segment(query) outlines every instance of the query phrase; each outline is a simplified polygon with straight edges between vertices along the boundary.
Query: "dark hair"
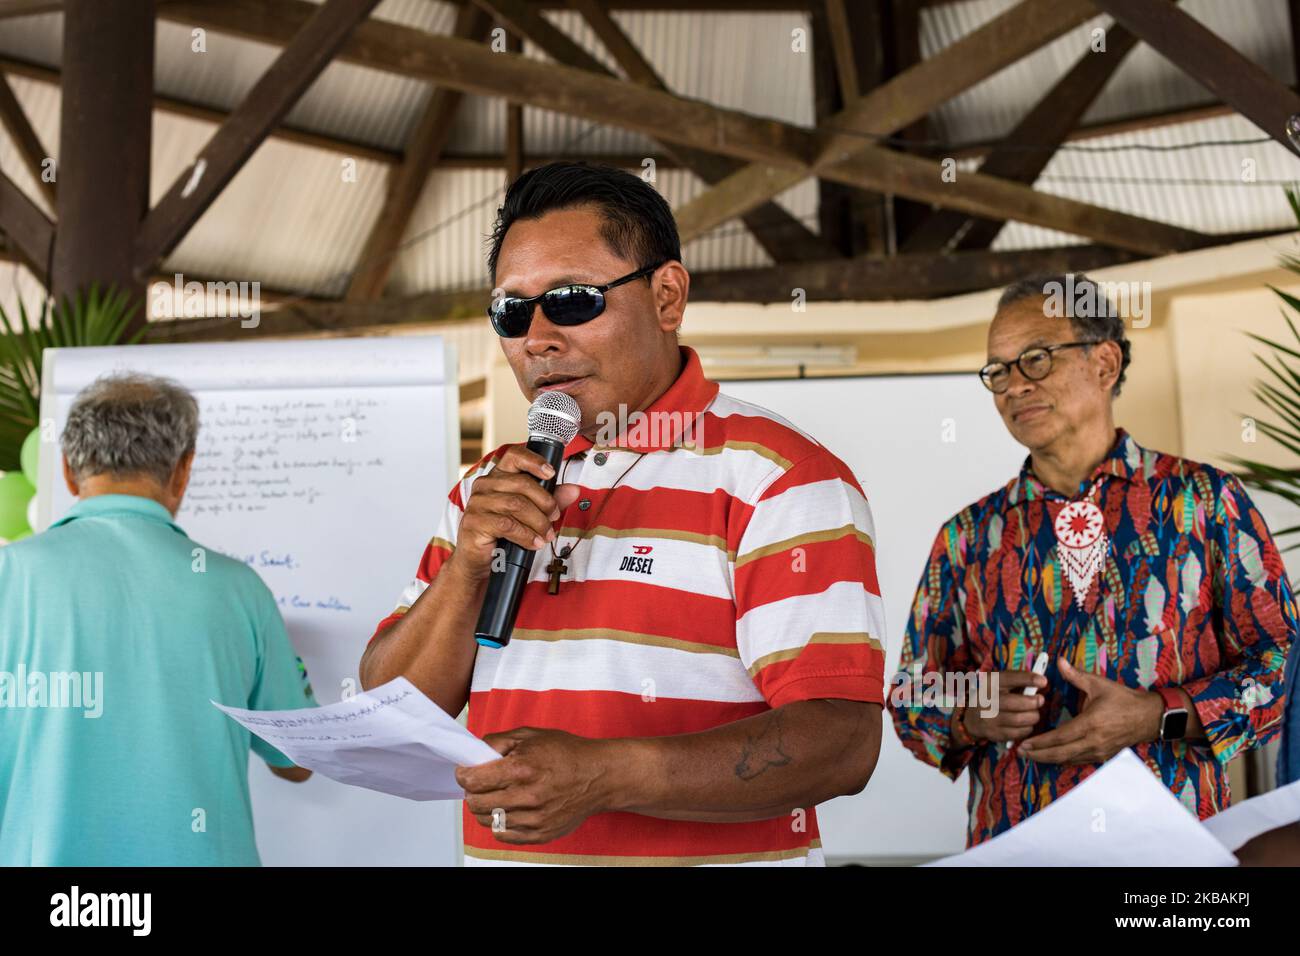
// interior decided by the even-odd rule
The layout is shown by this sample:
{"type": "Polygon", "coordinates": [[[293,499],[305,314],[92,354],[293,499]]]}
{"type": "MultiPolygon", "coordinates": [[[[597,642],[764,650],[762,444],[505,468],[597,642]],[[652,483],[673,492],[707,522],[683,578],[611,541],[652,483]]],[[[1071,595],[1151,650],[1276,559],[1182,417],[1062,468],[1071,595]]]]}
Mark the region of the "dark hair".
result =
{"type": "Polygon", "coordinates": [[[664,261],[681,259],[680,239],[670,207],[656,189],[637,175],[610,166],[576,161],[558,161],[534,168],[520,175],[509,187],[488,241],[490,245],[487,260],[490,277],[494,286],[500,249],[508,228],[517,220],[537,219],[550,212],[586,205],[596,206],[604,220],[600,230],[600,236],[614,253],[643,267],[664,261]]]}
{"type": "Polygon", "coordinates": [[[1098,283],[1083,273],[1041,274],[1022,279],[1006,287],[999,298],[997,311],[1023,300],[1040,298],[1046,300],[1059,297],[1064,306],[1063,316],[1069,319],[1074,334],[1079,341],[1096,342],[1114,341],[1120,346],[1122,354],[1120,373],[1112,390],[1112,396],[1118,396],[1126,377],[1126,371],[1131,363],[1131,344],[1125,335],[1124,321],[1119,315],[1114,302],[1098,283]],[[1090,303],[1090,307],[1080,308],[1078,304],[1081,292],[1084,302],[1090,303]]]}

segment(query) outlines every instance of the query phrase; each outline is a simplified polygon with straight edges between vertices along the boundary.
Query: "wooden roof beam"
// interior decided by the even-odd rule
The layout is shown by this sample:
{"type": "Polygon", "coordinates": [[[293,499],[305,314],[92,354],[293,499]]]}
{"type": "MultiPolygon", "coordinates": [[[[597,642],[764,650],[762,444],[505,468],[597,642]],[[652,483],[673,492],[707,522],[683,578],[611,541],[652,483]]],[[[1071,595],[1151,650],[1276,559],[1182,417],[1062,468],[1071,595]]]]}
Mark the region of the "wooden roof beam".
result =
{"type": "Polygon", "coordinates": [[[1200,247],[1217,241],[1214,237],[1179,227],[1041,192],[1017,183],[976,172],[958,173],[956,182],[945,182],[941,163],[875,146],[857,150],[850,158],[818,168],[818,175],[863,188],[900,195],[985,218],[1005,218],[1087,237],[1095,242],[1154,255],[1200,247]]]}
{"type": "MultiPolygon", "coordinates": [[[[482,7],[508,24],[516,33],[534,44],[557,62],[607,77],[615,76],[602,63],[555,27],[525,0],[474,0],[482,7]]],[[[833,248],[814,232],[775,203],[765,203],[742,218],[754,238],[772,258],[779,262],[821,257],[833,255],[833,248]]],[[[632,83],[655,91],[668,92],[667,88],[652,66],[604,9],[593,0],[570,0],[570,6],[581,13],[632,83]]],[[[734,160],[682,144],[666,145],[659,145],[679,164],[691,170],[708,184],[720,181],[742,165],[734,160]]]]}
{"type": "MultiPolygon", "coordinates": [[[[692,301],[788,302],[792,288],[804,288],[810,299],[822,301],[884,301],[933,298],[1000,286],[1029,273],[1095,269],[1141,258],[1138,254],[1097,246],[1073,246],[1048,249],[965,253],[952,255],[839,258],[756,269],[703,271],[692,273],[692,301]]],[[[327,302],[295,302],[262,313],[258,336],[279,336],[327,332],[343,334],[360,329],[453,322],[483,317],[483,308],[492,295],[487,288],[443,292],[432,292],[362,304],[327,302]]],[[[173,320],[151,323],[148,334],[149,341],[220,341],[243,337],[239,316],[226,319],[173,320]]]]}
{"type": "MultiPolygon", "coordinates": [[[[136,244],[136,270],[143,277],[171,252],[270,133],[335,56],[357,25],[365,21],[380,0],[328,0],[321,6],[312,8],[305,22],[243,100],[144,219],[136,244]]],[[[169,10],[172,4],[161,4],[159,12],[169,10]]]]}
{"type": "Polygon", "coordinates": [[[1216,35],[1197,20],[1167,0],[1093,0],[1096,6],[1143,40],[1293,153],[1300,154],[1300,148],[1286,133],[1289,118],[1300,114],[1300,96],[1216,35]]]}
{"type": "MultiPolygon", "coordinates": [[[[344,297],[349,302],[371,301],[380,297],[394,266],[398,249],[432,168],[436,165],[449,137],[453,120],[463,98],[461,91],[436,84],[431,91],[428,101],[410,136],[402,163],[388,173],[384,203],[367,237],[344,297]]],[[[490,25],[489,18],[473,5],[466,5],[459,10],[452,31],[453,36],[466,39],[482,39],[490,25]]]]}
{"type": "Polygon", "coordinates": [[[8,239],[9,245],[18,258],[42,283],[48,287],[47,264],[51,256],[55,234],[55,226],[51,219],[6,175],[0,172],[0,230],[8,239]]]}
{"type": "MultiPolygon", "coordinates": [[[[891,134],[922,117],[942,103],[1095,15],[1095,9],[1085,0],[1023,0],[1019,4],[851,103],[819,128],[812,172],[820,176],[819,165],[846,159],[858,149],[872,145],[872,138],[891,134]]],[[[678,222],[684,238],[699,235],[796,184],[806,177],[797,170],[756,163],[741,170],[679,209],[678,222]]]]}
{"type": "MultiPolygon", "coordinates": [[[[1022,185],[975,174],[964,174],[960,190],[942,182],[940,164],[868,145],[815,169],[811,161],[819,142],[813,133],[793,125],[722,108],[573,68],[487,50],[478,44],[372,20],[361,25],[339,55],[363,65],[446,84],[456,88],[581,117],[758,163],[760,191],[766,169],[777,177],[793,171],[799,180],[815,174],[871,190],[891,192],[982,216],[1010,218],[1084,236],[1101,243],[1148,253],[1166,252],[1206,243],[1211,237],[1074,201],[1040,193],[1022,185]]],[[[181,11],[189,24],[200,18],[211,29],[231,29],[271,43],[292,32],[315,7],[304,0],[173,0],[159,9],[170,17],[181,11]]],[[[749,191],[735,198],[724,191],[746,181],[742,170],[706,193],[730,208],[754,206],[749,191]]],[[[1077,16],[1073,0],[1055,0],[1043,11],[1044,0],[1026,0],[1018,9],[1031,6],[1062,31],[1061,10],[1077,16]]],[[[926,108],[918,91],[909,109],[890,108],[891,121],[909,122],[908,112],[926,108]]],[[[1003,42],[1018,42],[1018,33],[1008,38],[1001,29],[994,35],[1003,42]]],[[[941,59],[935,56],[903,75],[912,74],[941,59]]],[[[685,239],[702,232],[689,226],[682,230],[685,239]]],[[[714,224],[728,220],[734,213],[712,219],[714,224]]],[[[901,76],[880,89],[895,87],[901,76]]],[[[992,56],[1010,56],[994,48],[992,56]]],[[[679,230],[685,210],[678,210],[679,230]]]]}
{"type": "MultiPolygon", "coordinates": [[[[997,147],[985,157],[979,168],[980,173],[1030,185],[1037,179],[1054,154],[1053,149],[1061,145],[1137,42],[1136,36],[1116,24],[1107,32],[1105,53],[1089,50],[1038,102],[997,147]],[[1053,147],[1030,151],[1022,148],[1025,142],[1053,147]]],[[[1006,221],[970,218],[952,210],[942,210],[931,214],[903,243],[902,252],[939,252],[960,235],[958,249],[988,248],[1006,221]]]]}
{"type": "MultiPolygon", "coordinates": [[[[603,0],[609,9],[652,12],[716,12],[720,13],[799,12],[807,10],[819,0],[603,0]]],[[[0,0],[0,20],[24,16],[61,12],[64,0],[0,0]]],[[[529,0],[539,10],[565,8],[567,0],[529,0]]],[[[453,4],[462,6],[474,0],[447,0],[453,4]]],[[[158,0],[165,4],[171,0],[158,0]]]]}
{"type": "MultiPolygon", "coordinates": [[[[810,12],[813,58],[812,67],[814,124],[823,123],[863,93],[885,81],[887,68],[883,37],[886,25],[885,0],[872,0],[850,6],[842,0],[828,0],[810,12]]],[[[817,180],[820,231],[842,255],[884,254],[890,250],[889,198],[824,179],[817,180]]]]}
{"type": "MultiPolygon", "coordinates": [[[[269,133],[268,138],[331,151],[347,157],[365,159],[388,164],[400,163],[400,154],[380,147],[283,124],[269,133]]],[[[178,98],[155,93],[153,104],[155,110],[219,125],[229,117],[229,111],[200,104],[178,98]]],[[[10,56],[0,56],[0,71],[44,84],[61,86],[61,72],[57,69],[10,56]]]]}
{"type": "Polygon", "coordinates": [[[0,122],[7,130],[25,164],[53,209],[57,201],[55,180],[45,178],[45,162],[53,157],[45,150],[6,77],[0,72],[0,122]]]}
{"type": "Polygon", "coordinates": [[[0,20],[19,17],[61,12],[63,7],[62,0],[0,0],[0,20]]]}

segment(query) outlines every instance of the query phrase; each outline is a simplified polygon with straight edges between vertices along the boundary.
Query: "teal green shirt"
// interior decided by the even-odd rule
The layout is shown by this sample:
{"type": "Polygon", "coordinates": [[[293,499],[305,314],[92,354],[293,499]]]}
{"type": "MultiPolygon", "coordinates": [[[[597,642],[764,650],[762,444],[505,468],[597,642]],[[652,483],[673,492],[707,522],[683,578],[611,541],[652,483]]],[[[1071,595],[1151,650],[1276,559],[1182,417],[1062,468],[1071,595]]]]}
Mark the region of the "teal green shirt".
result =
{"type": "Polygon", "coordinates": [[[272,765],[289,766],[289,760],[214,707],[210,701],[254,709],[290,709],[316,705],[303,666],[291,647],[273,595],[251,567],[192,542],[160,503],[136,496],[102,495],[80,501],[46,532],[0,548],[0,865],[258,865],[247,776],[250,747],[272,765]]]}

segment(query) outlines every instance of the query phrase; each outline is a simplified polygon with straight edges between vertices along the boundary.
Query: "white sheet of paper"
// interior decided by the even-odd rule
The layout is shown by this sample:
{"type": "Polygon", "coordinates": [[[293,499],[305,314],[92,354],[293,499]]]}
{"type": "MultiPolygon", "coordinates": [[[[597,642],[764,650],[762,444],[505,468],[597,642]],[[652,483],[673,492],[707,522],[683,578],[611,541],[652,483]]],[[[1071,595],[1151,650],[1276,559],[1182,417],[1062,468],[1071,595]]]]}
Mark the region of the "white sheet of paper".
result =
{"type": "Polygon", "coordinates": [[[1204,827],[1230,851],[1235,851],[1259,834],[1300,820],[1300,780],[1234,805],[1203,822],[1204,827]]]}
{"type": "Polygon", "coordinates": [[[963,853],[927,865],[940,866],[1236,866],[1237,860],[1129,749],[1118,754],[1068,793],[1006,832],[963,853]]]}
{"type": "Polygon", "coordinates": [[[457,765],[478,765],[500,758],[499,754],[449,716],[402,676],[377,688],[341,702],[316,708],[278,711],[253,711],[212,703],[250,731],[274,746],[298,765],[340,782],[420,801],[463,798],[464,793],[453,777],[457,765]]]}

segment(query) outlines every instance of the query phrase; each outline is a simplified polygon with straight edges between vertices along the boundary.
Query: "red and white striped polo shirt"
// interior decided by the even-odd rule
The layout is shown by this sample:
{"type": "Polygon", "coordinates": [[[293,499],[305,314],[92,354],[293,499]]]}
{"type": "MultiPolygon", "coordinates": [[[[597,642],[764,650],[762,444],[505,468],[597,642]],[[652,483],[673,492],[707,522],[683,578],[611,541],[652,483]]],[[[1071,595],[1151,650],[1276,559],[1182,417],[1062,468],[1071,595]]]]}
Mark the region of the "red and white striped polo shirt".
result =
{"type": "MultiPolygon", "coordinates": [[[[884,621],[875,565],[872,519],[867,501],[848,467],[809,436],[765,409],[727,397],[704,376],[695,351],[683,348],[684,368],[676,382],[618,440],[599,448],[580,435],[566,448],[562,479],[581,486],[581,498],[564,513],[557,529],[557,550],[579,537],[558,594],[547,594],[548,549],[535,559],[511,641],[503,650],[478,647],[469,701],[468,728],[479,736],[526,726],[559,729],[590,738],[672,735],[702,731],[796,701],[831,698],[883,703],[884,621]]],[[[528,848],[499,843],[469,812],[464,813],[465,862],[606,865],[819,865],[824,863],[814,809],[748,823],[681,822],[622,812],[594,815],[565,837],[528,848]]],[[[451,492],[444,516],[397,608],[376,631],[399,618],[424,590],[454,549],[459,521],[476,477],[489,472],[507,445],[474,466],[451,492]]]]}

